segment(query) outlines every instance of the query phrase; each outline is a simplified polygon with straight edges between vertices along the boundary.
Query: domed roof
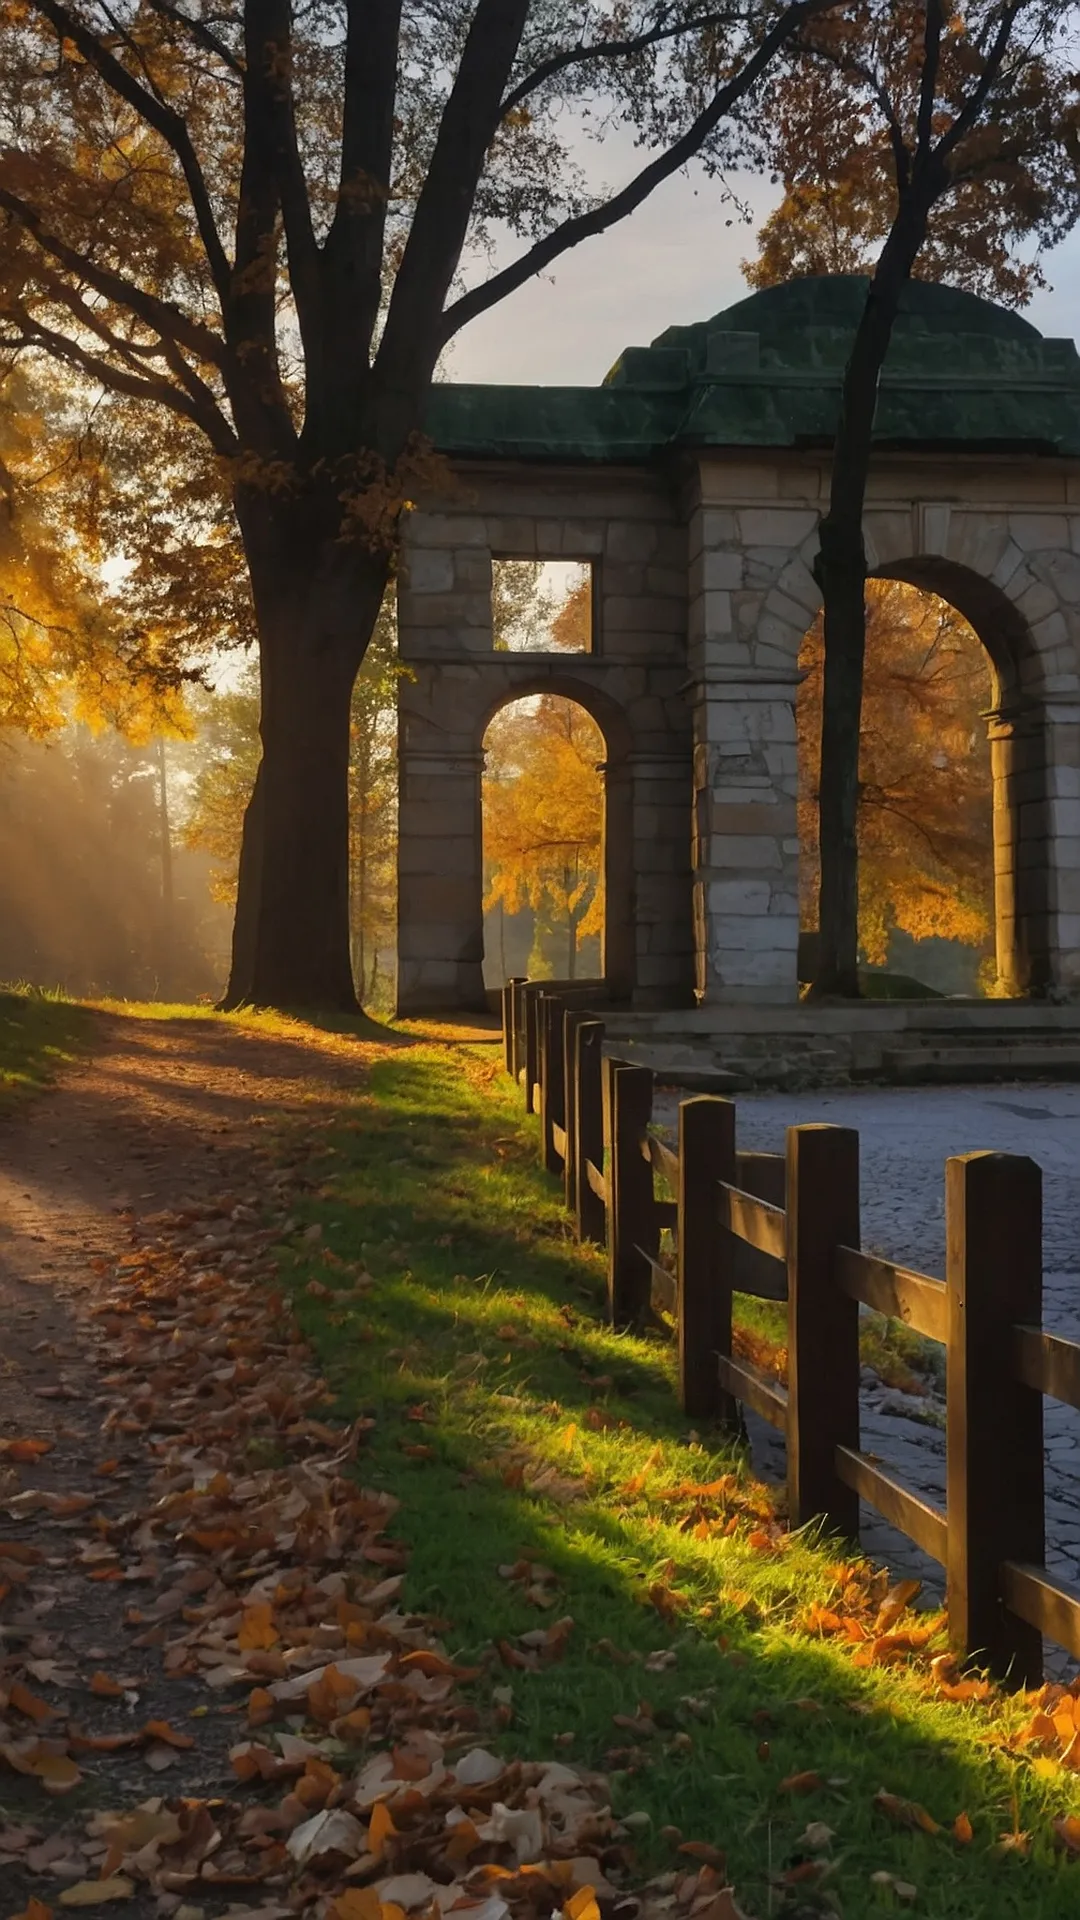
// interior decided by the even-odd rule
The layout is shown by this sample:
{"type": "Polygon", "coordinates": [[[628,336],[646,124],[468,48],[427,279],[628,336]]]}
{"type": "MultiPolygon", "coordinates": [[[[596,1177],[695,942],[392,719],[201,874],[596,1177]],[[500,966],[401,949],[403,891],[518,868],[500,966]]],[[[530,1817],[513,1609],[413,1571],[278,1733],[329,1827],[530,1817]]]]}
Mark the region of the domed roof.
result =
{"type": "MultiPolygon", "coordinates": [[[[599,388],[445,385],[433,389],[427,428],[442,451],[476,457],[644,461],[694,449],[827,448],[835,433],[843,371],[869,283],[863,275],[801,277],[753,294],[697,325],[669,327],[648,346],[628,346],[599,388]]],[[[874,428],[876,444],[898,448],[1080,457],[1080,360],[1072,340],[1045,338],[1029,321],[978,296],[932,282],[912,281],[905,289],[882,375],[874,428]]]]}
{"type": "MultiPolygon", "coordinates": [[[[846,340],[857,329],[870,283],[868,275],[803,276],[756,292],[702,323],[668,328],[651,343],[652,347],[692,349],[715,332],[757,334],[763,346],[796,357],[808,334],[831,335],[846,340]]],[[[932,281],[912,280],[904,287],[893,343],[928,334],[991,339],[1031,350],[1043,337],[1028,320],[977,295],[932,281]]]]}

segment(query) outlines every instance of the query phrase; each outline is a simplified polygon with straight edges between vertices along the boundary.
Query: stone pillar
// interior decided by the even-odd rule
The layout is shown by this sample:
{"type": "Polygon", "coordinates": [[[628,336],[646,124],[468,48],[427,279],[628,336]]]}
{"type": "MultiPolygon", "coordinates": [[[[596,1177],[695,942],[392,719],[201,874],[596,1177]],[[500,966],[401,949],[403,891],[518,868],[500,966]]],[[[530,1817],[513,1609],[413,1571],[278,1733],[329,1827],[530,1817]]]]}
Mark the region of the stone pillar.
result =
{"type": "Polygon", "coordinates": [[[629,757],[632,798],[632,840],[634,879],[633,930],[634,939],[633,1002],[636,1006],[676,1008],[689,1004],[692,980],[692,925],[687,883],[687,807],[688,755],[684,752],[634,751],[629,757]]]}
{"type": "Polygon", "coordinates": [[[816,540],[817,506],[776,496],[777,474],[716,461],[700,467],[701,498],[689,519],[690,586],[689,647],[695,741],[693,843],[696,994],[700,1004],[796,1002],[798,995],[798,894],[797,757],[794,704],[799,680],[799,643],[813,619],[820,598],[807,562],[816,540]],[[743,505],[739,491],[751,485],[763,501],[757,506],[743,505]]]}
{"type": "Polygon", "coordinates": [[[695,743],[693,848],[696,990],[699,1003],[788,1003],[797,1000],[798,899],[797,762],[794,707],[798,673],[713,669],[699,683],[695,743]]]}
{"type": "Polygon", "coordinates": [[[405,1015],[457,1009],[481,1012],[486,1006],[482,972],[483,953],[481,780],[483,751],[409,747],[405,724],[400,730],[398,957],[397,1011],[405,1015]]]}

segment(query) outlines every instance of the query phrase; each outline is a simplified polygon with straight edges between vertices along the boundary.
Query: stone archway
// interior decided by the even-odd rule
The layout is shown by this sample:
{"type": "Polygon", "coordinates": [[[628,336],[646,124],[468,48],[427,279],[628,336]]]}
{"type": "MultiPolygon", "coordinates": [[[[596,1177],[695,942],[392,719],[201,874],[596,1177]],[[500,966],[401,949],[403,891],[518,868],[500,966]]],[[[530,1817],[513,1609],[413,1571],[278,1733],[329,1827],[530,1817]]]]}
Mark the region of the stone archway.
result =
{"type": "MultiPolygon", "coordinates": [[[[1040,997],[1080,987],[1080,758],[1080,682],[1072,628],[1080,598],[1080,559],[1070,551],[1068,518],[1042,512],[1001,514],[948,503],[919,503],[903,511],[870,512],[866,524],[867,555],[873,577],[899,580],[937,595],[958,609],[977,634],[990,661],[995,696],[987,718],[993,783],[995,927],[998,974],[1009,994],[1040,997]]],[[[820,608],[820,595],[810,569],[817,542],[816,523],[762,600],[761,625],[771,650],[796,658],[805,628],[820,608]]]]}
{"type": "Polygon", "coordinates": [[[602,971],[609,990],[615,1000],[629,1000],[633,994],[635,941],[634,830],[632,778],[632,735],[624,712],[602,689],[583,683],[572,671],[524,675],[510,692],[500,696],[483,716],[480,735],[480,766],[483,771],[483,743],[494,717],[516,701],[542,694],[566,699],[587,713],[598,729],[604,742],[603,777],[604,807],[603,839],[604,895],[604,927],[602,939],[602,971]]]}

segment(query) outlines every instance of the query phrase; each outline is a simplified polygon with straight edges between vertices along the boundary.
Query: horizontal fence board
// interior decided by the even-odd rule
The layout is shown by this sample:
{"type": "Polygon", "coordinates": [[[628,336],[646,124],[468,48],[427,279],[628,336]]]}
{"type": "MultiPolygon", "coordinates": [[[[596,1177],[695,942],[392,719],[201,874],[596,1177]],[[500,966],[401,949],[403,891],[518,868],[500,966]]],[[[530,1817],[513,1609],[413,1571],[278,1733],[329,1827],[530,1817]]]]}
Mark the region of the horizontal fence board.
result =
{"type": "Polygon", "coordinates": [[[1080,1658],[1080,1597],[1057,1584],[1043,1568],[1006,1560],[1001,1567],[1002,1592],[1008,1609],[1042,1634],[1058,1643],[1076,1658],[1080,1658]]]}
{"type": "Polygon", "coordinates": [[[653,1135],[645,1135],[640,1143],[643,1156],[677,1191],[679,1179],[679,1156],[653,1135]]]}
{"type": "Polygon", "coordinates": [[[948,1335],[948,1302],[944,1282],[873,1255],[844,1246],[837,1249],[836,1282],[845,1294],[889,1317],[900,1320],[925,1337],[946,1343],[948,1335]]]}
{"type": "Polygon", "coordinates": [[[639,1247],[638,1252],[648,1261],[652,1276],[652,1298],[654,1306],[674,1316],[678,1310],[678,1292],[676,1276],[666,1267],[639,1247]]]}
{"type": "Polygon", "coordinates": [[[877,1511],[943,1566],[947,1566],[948,1546],[948,1526],[945,1514],[920,1498],[862,1453],[842,1446],[836,1448],[836,1469],[839,1478],[877,1511]]]}
{"type": "Polygon", "coordinates": [[[1080,1344],[1031,1326],[1014,1327],[1014,1341],[1017,1376],[1022,1383],[1080,1410],[1080,1344]]]}
{"type": "Polygon", "coordinates": [[[718,1208],[720,1225],[739,1239],[775,1260],[786,1261],[787,1223],[784,1210],[723,1182],[718,1182],[718,1208]]]}
{"type": "Polygon", "coordinates": [[[751,1365],[727,1356],[719,1355],[717,1359],[722,1386],[736,1399],[756,1412],[777,1430],[785,1431],[787,1423],[787,1392],[779,1383],[770,1380],[751,1365]]]}
{"type": "Polygon", "coordinates": [[[586,1179],[592,1192],[606,1205],[608,1200],[608,1186],[606,1178],[590,1159],[585,1164],[586,1179]]]}
{"type": "Polygon", "coordinates": [[[552,1140],[556,1152],[565,1162],[567,1142],[567,1134],[565,1129],[556,1122],[552,1122],[552,1140]]]}
{"type": "Polygon", "coordinates": [[[737,1152],[737,1183],[742,1190],[780,1207],[784,1207],[786,1195],[786,1154],[743,1149],[737,1152]]]}

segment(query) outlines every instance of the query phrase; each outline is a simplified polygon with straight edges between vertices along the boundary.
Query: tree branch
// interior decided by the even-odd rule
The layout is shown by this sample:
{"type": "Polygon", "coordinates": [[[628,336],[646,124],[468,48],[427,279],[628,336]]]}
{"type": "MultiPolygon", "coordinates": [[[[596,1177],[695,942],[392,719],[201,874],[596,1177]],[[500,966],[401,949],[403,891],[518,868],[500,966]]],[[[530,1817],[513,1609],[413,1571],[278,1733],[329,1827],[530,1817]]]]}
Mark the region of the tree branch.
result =
{"type": "Polygon", "coordinates": [[[57,0],[31,0],[35,7],[63,37],[70,40],[111,90],[126,101],[150,127],[154,129],[176,154],[186,181],[198,229],[223,316],[229,307],[230,267],[217,229],[209,194],[185,121],[155,97],[154,93],[141,85],[87,27],[57,0]]]}
{"type": "Polygon", "coordinates": [[[1017,20],[1028,0],[1011,0],[1004,10],[981,76],[966,104],[938,143],[934,155],[940,160],[946,160],[960,140],[974,127],[998,77],[1017,20]]]}
{"type": "Polygon", "coordinates": [[[37,210],[8,188],[0,186],[0,204],[30,235],[45,254],[69,271],[81,277],[105,298],[124,307],[158,334],[181,342],[199,359],[221,366],[226,358],[225,344],[221,337],[158,296],[151,294],[112,270],[98,266],[90,257],[47,231],[37,210]]]}
{"type": "Polygon", "coordinates": [[[242,63],[223,40],[218,36],[202,21],[189,16],[178,7],[168,4],[168,0],[147,0],[153,11],[182,27],[203,50],[220,59],[233,75],[242,78],[244,69],[242,63]]]}
{"type": "Polygon", "coordinates": [[[581,43],[543,61],[508,93],[503,101],[500,117],[504,118],[549,79],[574,66],[618,58],[625,58],[680,36],[692,29],[697,30],[731,21],[733,8],[703,14],[691,20],[682,18],[673,23],[667,21],[626,39],[602,41],[588,45],[581,43]]]}
{"type": "Polygon", "coordinates": [[[208,433],[216,452],[226,457],[234,457],[239,450],[236,438],[222,415],[216,414],[221,428],[211,433],[206,421],[190,399],[167,381],[156,381],[121,372],[112,362],[82,347],[68,337],[47,326],[24,309],[15,309],[15,316],[23,331],[23,344],[40,346],[52,356],[74,366],[109,390],[125,396],[165,407],[208,433]]]}
{"type": "Polygon", "coordinates": [[[595,209],[566,220],[504,270],[460,297],[444,313],[438,343],[440,348],[467,323],[499,302],[554,260],[584,240],[596,236],[635,210],[663,180],[669,177],[694,156],[728,111],[753,87],[780,47],[788,42],[808,18],[826,9],[831,0],[796,0],[782,14],[738,75],[717,91],[709,105],[695,119],[685,134],[661,155],[644,167],[626,187],[595,209]]]}
{"type": "Polygon", "coordinates": [[[502,97],[529,12],[530,0],[478,0],[452,87],[444,109],[424,185],[417,201],[410,232],[396,277],[376,364],[392,389],[404,382],[430,378],[442,342],[437,319],[457,268],[490,143],[499,120],[502,97]]]}
{"type": "Polygon", "coordinates": [[[347,19],[342,136],[337,203],[324,251],[327,292],[328,357],[337,374],[352,362],[357,376],[361,366],[365,379],[382,290],[382,254],[391,180],[402,0],[346,0],[347,19]]]}

